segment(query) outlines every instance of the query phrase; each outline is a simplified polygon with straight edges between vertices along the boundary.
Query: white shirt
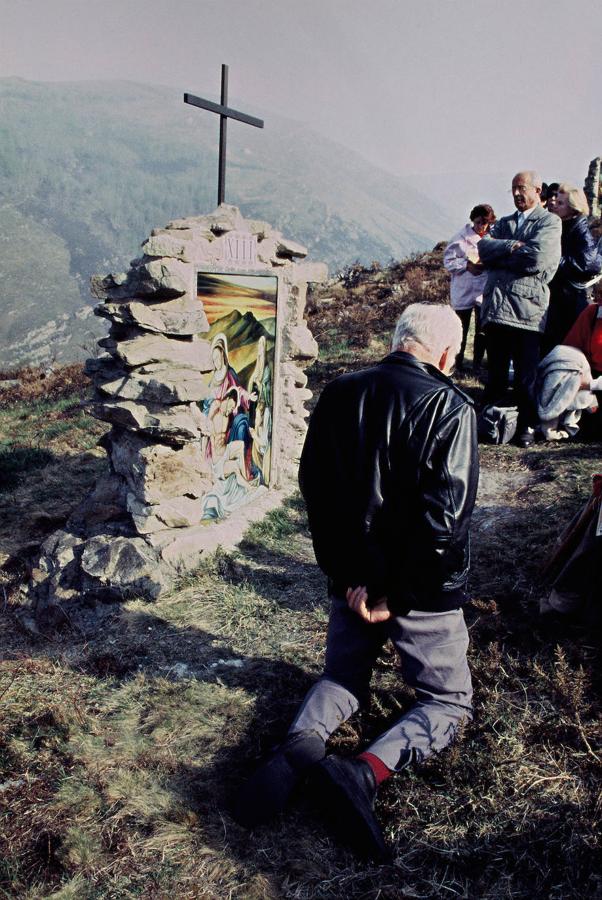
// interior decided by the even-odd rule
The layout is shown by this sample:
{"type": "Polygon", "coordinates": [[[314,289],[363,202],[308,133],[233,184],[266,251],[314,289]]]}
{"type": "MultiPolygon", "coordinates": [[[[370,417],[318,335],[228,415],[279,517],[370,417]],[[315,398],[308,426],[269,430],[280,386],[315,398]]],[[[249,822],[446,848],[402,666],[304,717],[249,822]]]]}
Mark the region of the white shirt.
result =
{"type": "Polygon", "coordinates": [[[478,262],[478,251],[477,246],[481,238],[469,223],[459,232],[452,239],[445,250],[443,260],[446,270],[451,273],[450,300],[453,308],[459,310],[469,309],[481,304],[483,291],[487,278],[487,272],[476,276],[467,271],[466,264],[469,259],[474,262],[478,262]]]}
{"type": "Polygon", "coordinates": [[[518,217],[522,215],[522,219],[520,222],[519,228],[523,226],[525,221],[534,210],[538,204],[533,205],[535,206],[529,208],[525,210],[517,210],[515,215],[518,217]]]}

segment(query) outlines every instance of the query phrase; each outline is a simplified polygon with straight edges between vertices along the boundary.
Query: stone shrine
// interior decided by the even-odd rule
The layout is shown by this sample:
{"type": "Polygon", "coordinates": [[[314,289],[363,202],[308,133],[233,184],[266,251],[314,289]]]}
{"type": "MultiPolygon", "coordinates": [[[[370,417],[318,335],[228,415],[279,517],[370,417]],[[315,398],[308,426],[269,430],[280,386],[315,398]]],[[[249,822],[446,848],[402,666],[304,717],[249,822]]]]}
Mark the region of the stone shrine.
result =
{"type": "Polygon", "coordinates": [[[103,599],[122,599],[131,595],[155,598],[173,586],[178,576],[196,567],[203,553],[236,544],[249,524],[279,504],[296,485],[298,461],[306,429],[305,401],[311,396],[303,369],[315,359],[319,350],[303,319],[308,283],[326,280],[326,265],[301,262],[307,251],[261,221],[245,220],[237,208],[222,204],[210,215],[175,220],[153,232],[126,273],[92,278],[92,292],[100,302],[94,312],[110,321],[109,336],[98,342],[104,353],[86,364],[95,387],[91,413],[112,426],[101,442],[108,455],[109,469],[64,527],[46,539],[30,585],[38,614],[87,594],[103,599]]]}

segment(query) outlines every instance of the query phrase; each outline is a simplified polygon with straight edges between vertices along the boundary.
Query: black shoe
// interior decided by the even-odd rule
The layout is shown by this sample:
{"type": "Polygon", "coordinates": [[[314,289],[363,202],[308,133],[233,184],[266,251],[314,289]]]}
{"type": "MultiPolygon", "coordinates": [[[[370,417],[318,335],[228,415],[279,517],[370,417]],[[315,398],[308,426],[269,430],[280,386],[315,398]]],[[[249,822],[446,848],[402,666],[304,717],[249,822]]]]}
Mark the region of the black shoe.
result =
{"type": "Polygon", "coordinates": [[[382,862],[390,861],[390,854],[384,840],[383,834],[374,812],[374,803],[376,795],[376,781],[371,768],[367,762],[357,759],[344,759],[333,754],[314,767],[311,774],[311,785],[315,801],[330,824],[334,832],[360,856],[382,862]]]}
{"type": "Polygon", "coordinates": [[[520,434],[517,442],[519,446],[525,449],[532,445],[535,440],[535,429],[532,427],[526,427],[520,434]]]}
{"type": "Polygon", "coordinates": [[[266,760],[241,788],[232,805],[232,815],[235,820],[246,827],[252,827],[266,823],[283,810],[293,790],[303,777],[309,767],[325,757],[325,742],[314,730],[306,730],[290,734],[271,754],[266,760]]]}

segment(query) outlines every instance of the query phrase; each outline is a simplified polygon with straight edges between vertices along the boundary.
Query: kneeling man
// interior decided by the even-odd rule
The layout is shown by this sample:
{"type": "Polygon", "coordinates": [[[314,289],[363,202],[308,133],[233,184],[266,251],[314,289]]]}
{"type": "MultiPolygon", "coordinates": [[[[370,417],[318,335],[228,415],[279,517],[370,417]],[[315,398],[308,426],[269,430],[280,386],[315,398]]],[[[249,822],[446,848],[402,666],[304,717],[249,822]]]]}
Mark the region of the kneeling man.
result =
{"type": "Polygon", "coordinates": [[[461,722],[471,719],[471,680],[466,657],[468,636],[462,610],[469,564],[469,525],[476,495],[478,470],[475,417],[471,401],[447,378],[463,337],[460,319],[449,306],[419,303],[408,306],[397,323],[392,353],[376,366],[341,376],[325,387],[310,421],[300,467],[300,485],[306,504],[317,562],[328,578],[331,605],[324,674],[305,697],[285,739],[241,790],[235,805],[235,816],[249,827],[266,821],[283,808],[296,784],[307,776],[315,788],[315,795],[339,835],[362,855],[383,859],[387,849],[373,809],[377,786],[389,776],[447,746],[461,722]],[[335,729],[367,701],[372,670],[383,645],[389,638],[399,654],[403,678],[415,691],[416,703],[355,759],[326,754],[326,742],[335,729]]]}

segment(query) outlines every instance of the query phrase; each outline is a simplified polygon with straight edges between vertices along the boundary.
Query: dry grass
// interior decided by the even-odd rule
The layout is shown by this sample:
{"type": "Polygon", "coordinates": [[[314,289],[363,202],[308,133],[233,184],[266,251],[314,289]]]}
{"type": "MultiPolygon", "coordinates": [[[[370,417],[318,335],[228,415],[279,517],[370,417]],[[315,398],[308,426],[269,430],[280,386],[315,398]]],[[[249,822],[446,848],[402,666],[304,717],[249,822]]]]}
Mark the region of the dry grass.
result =
{"type": "Polygon", "coordinates": [[[4,407],[21,403],[35,403],[42,400],[49,401],[61,400],[66,397],[85,396],[88,390],[89,382],[83,372],[82,364],[77,363],[46,369],[28,367],[7,371],[0,371],[0,397],[4,407]],[[1,382],[6,380],[20,382],[3,391],[1,382]]]}
{"type": "Polygon", "coordinates": [[[350,287],[341,282],[329,285],[313,293],[308,304],[308,322],[320,346],[327,347],[328,357],[336,359],[348,352],[356,353],[369,348],[375,337],[390,334],[397,318],[407,304],[415,301],[445,302],[448,294],[449,278],[442,264],[443,250],[442,246],[432,252],[417,254],[409,259],[382,269],[377,263],[368,269],[352,267],[346,280],[350,287]]]}
{"type": "MultiPolygon", "coordinates": [[[[0,598],[0,859],[0,897],[88,900],[99,898],[237,898],[241,900],[371,898],[593,898],[602,896],[602,881],[596,855],[600,812],[600,649],[592,631],[574,622],[543,621],[538,617],[539,567],[566,519],[589,493],[591,473],[598,468],[600,445],[573,444],[523,451],[510,447],[482,449],[483,468],[505,486],[503,496],[489,498],[475,535],[471,601],[466,610],[472,641],[470,658],[476,689],[476,719],[452,748],[414,772],[389,780],[380,793],[378,810],[395,851],[395,865],[375,867],[359,863],[332,840],[303,797],[280,822],[249,835],[228,817],[229,799],[267,747],[281,736],[301,697],[321,667],[327,614],[323,580],[314,563],[302,505],[297,497],[251,529],[237,554],[218,553],[169,597],[150,605],[139,601],[74,610],[70,625],[34,641],[18,628],[22,598],[16,589],[0,598]]],[[[93,475],[82,463],[92,451],[81,446],[91,438],[80,412],[66,419],[74,428],[39,445],[53,454],[53,461],[26,474],[2,509],[10,516],[12,497],[21,501],[19,519],[32,528],[38,504],[28,492],[35,476],[40,494],[59,504],[57,474],[67,464],[70,480],[81,467],[80,491],[93,475]]],[[[387,652],[376,669],[371,707],[343,727],[332,743],[342,753],[352,753],[412,699],[400,680],[394,656],[387,652]]],[[[31,421],[28,447],[46,422],[59,421],[69,397],[61,396],[39,414],[40,397],[20,400],[2,414],[4,440],[15,441],[20,423],[31,421]]],[[[314,368],[314,388],[341,369],[380,356],[382,325],[358,348],[351,337],[314,368]]],[[[334,305],[316,303],[315,330],[336,328],[334,305]]],[[[0,550],[12,545],[8,527],[0,535],[0,550]]],[[[361,310],[359,295],[348,308],[361,310]]]]}

